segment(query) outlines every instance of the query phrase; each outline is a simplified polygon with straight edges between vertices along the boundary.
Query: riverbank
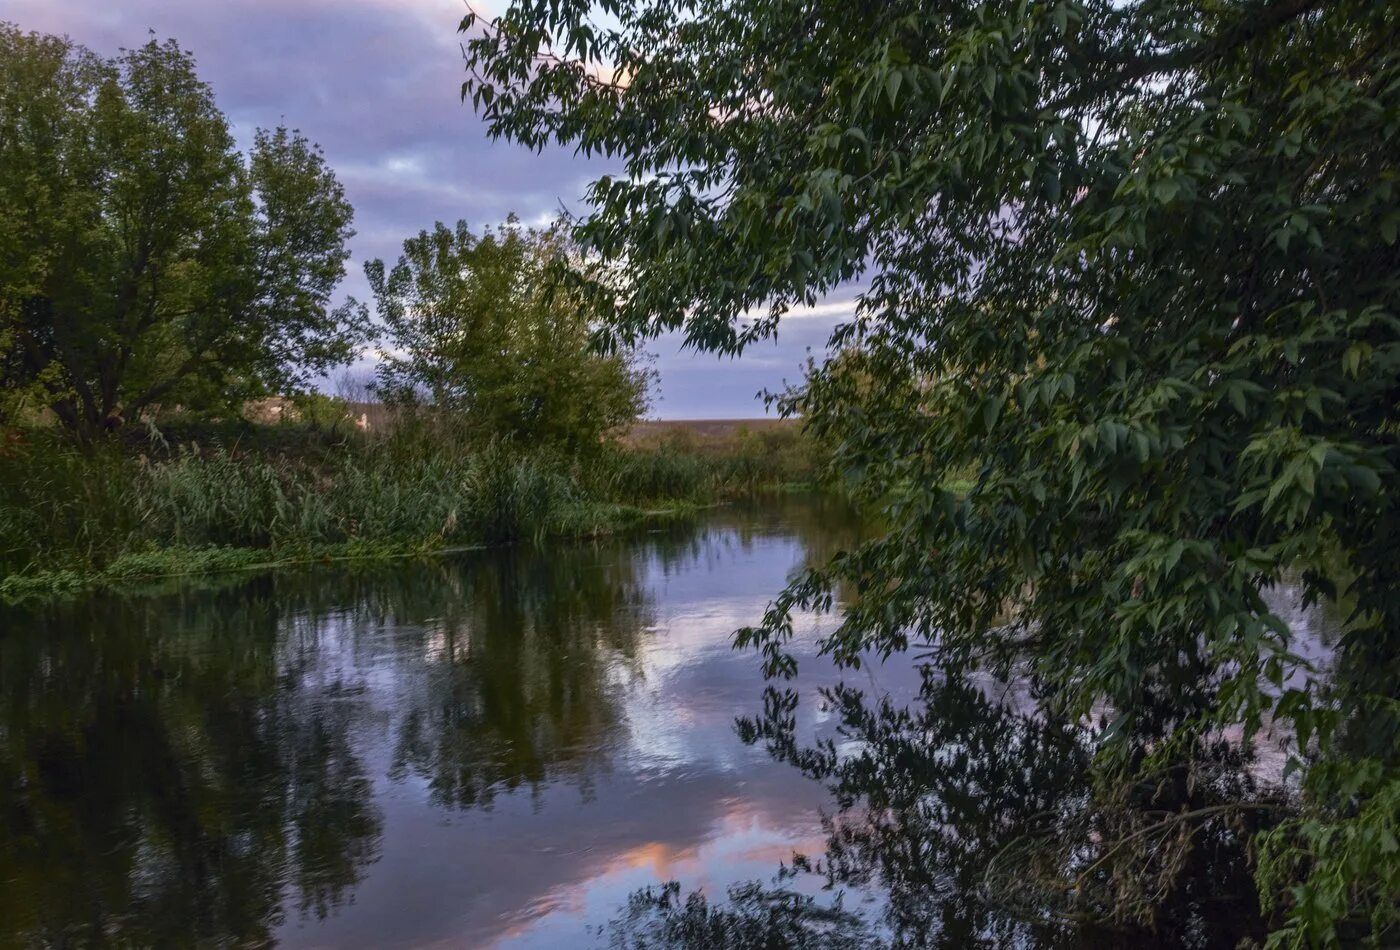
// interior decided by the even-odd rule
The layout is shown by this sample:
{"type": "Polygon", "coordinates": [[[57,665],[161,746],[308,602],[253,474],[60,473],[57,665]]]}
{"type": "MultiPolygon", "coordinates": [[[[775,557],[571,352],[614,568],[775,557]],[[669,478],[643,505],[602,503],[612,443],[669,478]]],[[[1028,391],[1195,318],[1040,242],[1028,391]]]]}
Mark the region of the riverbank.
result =
{"type": "Polygon", "coordinates": [[[755,492],[809,485],[816,476],[814,457],[794,427],[698,443],[685,434],[637,445],[612,440],[583,455],[568,456],[496,443],[480,444],[442,424],[397,425],[390,433],[374,434],[294,425],[170,428],[80,449],[53,431],[29,430],[9,439],[0,453],[0,599],[27,599],[163,576],[211,573],[332,560],[400,557],[529,539],[596,537],[690,516],[698,507],[755,492]]]}
{"type": "MultiPolygon", "coordinates": [[[[413,558],[427,558],[492,547],[491,543],[445,544],[437,537],[417,542],[374,541],[365,539],[293,549],[234,547],[174,547],[120,555],[105,568],[42,570],[7,575],[0,579],[0,603],[11,604],[98,589],[124,588],[139,582],[242,572],[255,572],[316,564],[385,562],[413,558]]],[[[539,540],[600,538],[665,523],[687,521],[707,507],[680,501],[669,508],[644,510],[628,506],[599,506],[579,514],[592,518],[568,529],[545,532],[539,540]]]]}

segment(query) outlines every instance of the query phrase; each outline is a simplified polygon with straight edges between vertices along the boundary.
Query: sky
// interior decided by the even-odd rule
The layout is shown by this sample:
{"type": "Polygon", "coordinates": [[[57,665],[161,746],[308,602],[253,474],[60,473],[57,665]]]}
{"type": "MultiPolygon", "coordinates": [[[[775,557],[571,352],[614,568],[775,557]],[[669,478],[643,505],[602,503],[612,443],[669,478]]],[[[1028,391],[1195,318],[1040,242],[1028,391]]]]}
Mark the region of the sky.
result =
{"type": "MultiPolygon", "coordinates": [[[[0,0],[0,18],[28,30],[62,34],[104,56],[146,42],[152,30],[160,38],[173,37],[192,53],[245,148],[255,129],[285,122],[321,145],[354,206],[356,231],[344,292],[367,301],[370,297],[362,272],[364,260],[396,258],[403,239],[439,221],[467,220],[475,231],[504,220],[512,211],[527,223],[546,223],[564,207],[581,213],[586,183],[608,170],[604,164],[575,157],[568,148],[536,154],[507,142],[492,141],[459,90],[464,76],[457,26],[466,10],[464,0],[0,0]]],[[[683,351],[677,336],[663,337],[651,345],[659,380],[649,415],[658,418],[738,418],[764,415],[757,392],[797,381],[808,350],[819,355],[833,326],[851,307],[839,298],[789,316],[775,341],[751,348],[737,360],[683,351]]],[[[373,364],[361,362],[354,372],[368,376],[373,364]]],[[[479,12],[490,13],[490,4],[476,3],[479,12]]]]}

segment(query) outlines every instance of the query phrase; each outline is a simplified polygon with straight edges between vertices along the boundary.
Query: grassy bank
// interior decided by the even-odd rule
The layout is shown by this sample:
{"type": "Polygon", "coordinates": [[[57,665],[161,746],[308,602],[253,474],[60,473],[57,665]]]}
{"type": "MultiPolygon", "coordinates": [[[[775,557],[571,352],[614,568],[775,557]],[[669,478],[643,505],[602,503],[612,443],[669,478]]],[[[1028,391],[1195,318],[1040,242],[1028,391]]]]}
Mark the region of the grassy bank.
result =
{"type": "Polygon", "coordinates": [[[636,443],[618,440],[578,458],[474,441],[444,425],[410,421],[381,436],[301,425],[172,426],[81,449],[53,430],[30,430],[8,438],[0,452],[0,597],[15,598],[154,576],[209,572],[325,559],[387,557],[527,539],[605,535],[657,518],[681,516],[723,498],[810,480],[817,468],[795,427],[757,433],[739,430],[719,439],[698,440],[683,431],[636,443]]]}

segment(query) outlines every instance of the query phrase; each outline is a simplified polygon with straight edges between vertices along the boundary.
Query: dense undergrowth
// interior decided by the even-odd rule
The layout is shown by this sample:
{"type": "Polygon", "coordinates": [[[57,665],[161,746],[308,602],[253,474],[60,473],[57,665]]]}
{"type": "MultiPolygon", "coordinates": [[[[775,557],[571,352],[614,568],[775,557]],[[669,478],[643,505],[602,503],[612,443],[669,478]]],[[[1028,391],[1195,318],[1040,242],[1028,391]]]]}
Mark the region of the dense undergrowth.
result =
{"type": "Polygon", "coordinates": [[[382,436],[297,425],[169,426],[82,448],[50,429],[15,434],[0,450],[0,596],[10,599],[141,577],[214,571],[313,559],[398,556],[460,546],[547,537],[581,537],[613,533],[648,519],[684,516],[698,506],[745,493],[809,481],[816,473],[814,454],[794,427],[737,433],[723,440],[697,440],[684,431],[642,446],[610,441],[583,455],[478,442],[440,422],[408,420],[382,436]]]}

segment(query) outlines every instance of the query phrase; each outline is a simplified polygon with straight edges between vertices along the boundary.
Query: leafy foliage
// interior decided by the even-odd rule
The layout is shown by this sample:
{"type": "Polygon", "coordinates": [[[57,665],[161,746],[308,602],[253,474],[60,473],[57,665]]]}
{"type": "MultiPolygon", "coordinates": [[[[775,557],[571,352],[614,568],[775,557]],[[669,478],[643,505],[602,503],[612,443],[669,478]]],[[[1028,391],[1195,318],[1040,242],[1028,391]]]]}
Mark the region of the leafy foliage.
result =
{"type": "Polygon", "coordinates": [[[623,344],[678,327],[694,345],[731,352],[772,331],[788,308],[853,282],[860,293],[856,317],[831,339],[849,355],[782,402],[830,446],[854,490],[887,510],[886,534],[798,580],[739,642],[761,645],[772,673],[792,671],[782,647],[794,607],[830,607],[838,582],[857,593],[826,647],[843,661],[927,641],[946,672],[1027,663],[1043,705],[1064,717],[1099,720],[1099,788],[1125,787],[1241,726],[1246,744],[1271,720],[1293,727],[1297,763],[1307,768],[1304,823],[1277,830],[1274,855],[1259,882],[1288,918],[1275,942],[1335,942],[1359,919],[1374,942],[1400,923],[1394,884],[1400,853],[1374,816],[1400,784],[1400,560],[1394,556],[1400,345],[1400,10],[1368,0],[890,2],[853,13],[848,3],[516,2],[490,23],[466,17],[469,96],[495,133],[538,149],[553,141],[621,160],[625,173],[596,181],[575,235],[587,251],[574,284],[623,344]],[[1290,630],[1260,594],[1288,570],[1301,571],[1307,599],[1342,598],[1356,607],[1329,680],[1296,655],[1290,630]],[[941,488],[971,469],[976,475],[965,495],[941,488]]]}
{"type": "Polygon", "coordinates": [[[40,396],[68,427],[91,434],[162,402],[191,406],[234,405],[249,397],[299,384],[354,354],[368,326],[353,302],[332,313],[327,304],[343,273],[352,210],[318,148],[286,127],[257,133],[247,162],[236,152],[228,124],[186,50],[154,40],[106,61],[66,40],[0,25],[0,286],[0,351],[5,399],[40,396]]]}
{"type": "Polygon", "coordinates": [[[464,418],[481,436],[577,450],[596,445],[605,433],[637,418],[645,407],[646,373],[630,355],[597,355],[588,348],[593,318],[553,284],[552,264],[569,250],[560,232],[523,229],[513,220],[477,238],[462,221],[452,231],[441,223],[404,242],[404,254],[391,270],[378,260],[367,263],[366,270],[379,313],[393,347],[378,368],[379,390],[392,400],[424,403],[464,418]]]}

